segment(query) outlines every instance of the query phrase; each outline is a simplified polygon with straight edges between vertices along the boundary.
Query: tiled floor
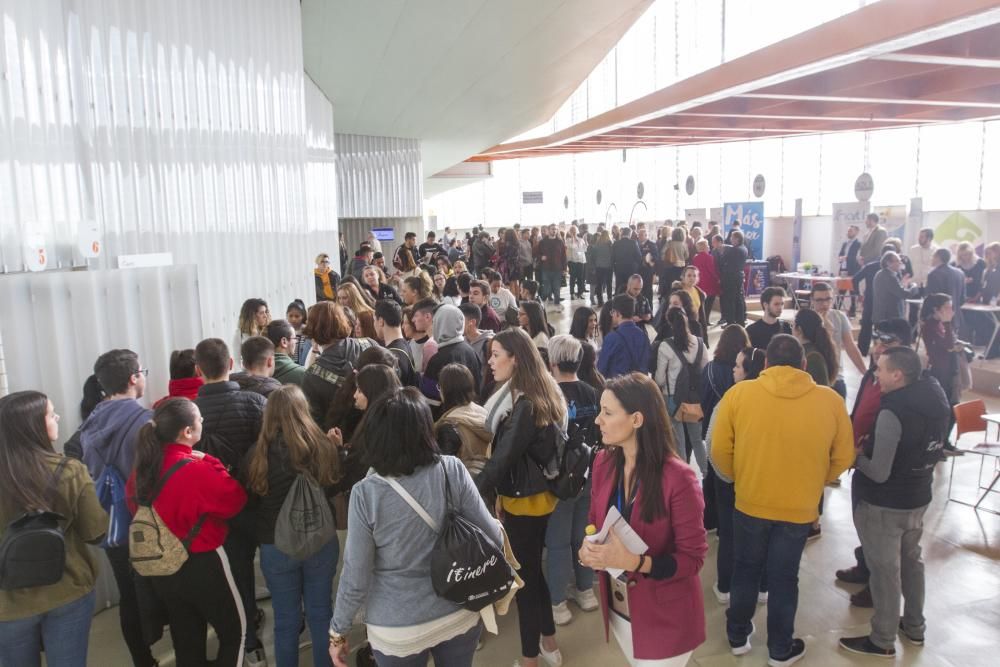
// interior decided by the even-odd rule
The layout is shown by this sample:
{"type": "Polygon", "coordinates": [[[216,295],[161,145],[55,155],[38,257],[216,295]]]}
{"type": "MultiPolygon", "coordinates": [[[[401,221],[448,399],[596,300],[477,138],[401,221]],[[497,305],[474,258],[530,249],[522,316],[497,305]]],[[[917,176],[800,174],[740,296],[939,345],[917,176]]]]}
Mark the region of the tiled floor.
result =
{"type": "MultiPolygon", "coordinates": [[[[928,627],[925,647],[919,648],[898,641],[896,664],[926,667],[986,667],[1000,664],[1000,517],[946,501],[950,463],[941,463],[935,481],[935,498],[925,519],[924,554],[927,581],[926,614],[928,627]]],[[[857,540],[850,513],[850,478],[845,475],[842,487],[827,489],[822,538],[807,545],[801,565],[797,633],[807,641],[808,653],[799,665],[830,666],[857,664],[885,664],[889,662],[847,654],[836,647],[839,636],[867,633],[870,611],[850,607],[848,597],[859,587],[837,584],[833,571],[851,565],[857,540]]],[[[729,653],[724,630],[724,607],[717,604],[710,588],[715,579],[715,539],[709,536],[710,550],[701,574],[707,617],[708,639],[695,653],[689,664],[710,667],[766,665],[767,656],[765,644],[766,608],[760,607],[755,622],[760,630],[751,653],[737,659],[729,653]]],[[[615,643],[604,642],[600,612],[584,613],[573,607],[575,617],[569,625],[558,628],[557,638],[568,666],[603,667],[627,664],[615,643]]],[[[88,664],[95,667],[126,666],[129,662],[119,633],[116,609],[95,617],[88,664]]],[[[500,636],[488,637],[474,664],[480,667],[510,666],[519,654],[515,608],[500,623],[500,636]]],[[[969,494],[974,485],[980,457],[966,456],[956,460],[955,488],[969,494]]],[[[168,637],[155,647],[163,666],[174,664],[168,637]]],[[[269,604],[264,604],[269,616],[263,632],[271,657],[272,625],[269,604]]],[[[552,316],[553,325],[562,332],[569,328],[569,308],[563,316],[552,316]]],[[[849,364],[848,386],[852,398],[859,379],[849,364]]],[[[1000,412],[1000,400],[985,396],[990,412],[1000,412]]],[[[312,664],[307,651],[301,653],[300,666],[312,664]]],[[[1000,495],[993,496],[994,507],[1000,507],[1000,495]]]]}

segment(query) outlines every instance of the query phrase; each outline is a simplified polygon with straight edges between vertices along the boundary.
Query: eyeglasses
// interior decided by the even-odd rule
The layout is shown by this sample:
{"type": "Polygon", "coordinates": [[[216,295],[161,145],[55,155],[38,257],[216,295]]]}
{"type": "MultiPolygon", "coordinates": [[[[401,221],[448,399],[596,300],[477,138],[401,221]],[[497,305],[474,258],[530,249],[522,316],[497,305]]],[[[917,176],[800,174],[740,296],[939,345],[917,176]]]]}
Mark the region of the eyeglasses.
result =
{"type": "Polygon", "coordinates": [[[898,336],[891,334],[875,332],[874,337],[879,341],[885,344],[889,344],[901,341],[898,336]]]}
{"type": "Polygon", "coordinates": [[[824,298],[814,298],[812,299],[814,302],[821,303],[831,302],[834,299],[831,297],[828,297],[824,298]]]}
{"type": "Polygon", "coordinates": [[[145,377],[148,376],[149,370],[148,368],[141,368],[136,370],[133,374],[134,375],[141,375],[145,377]]]}

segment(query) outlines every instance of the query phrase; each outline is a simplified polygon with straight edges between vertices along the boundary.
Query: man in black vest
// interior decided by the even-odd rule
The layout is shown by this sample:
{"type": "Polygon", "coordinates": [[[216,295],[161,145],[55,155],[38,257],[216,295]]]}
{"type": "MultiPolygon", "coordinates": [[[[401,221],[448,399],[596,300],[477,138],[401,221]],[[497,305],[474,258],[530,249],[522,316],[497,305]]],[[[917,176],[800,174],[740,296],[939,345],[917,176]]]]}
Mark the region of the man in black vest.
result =
{"type": "Polygon", "coordinates": [[[870,573],[869,581],[874,607],[870,636],[842,637],[839,645],[850,652],[885,657],[895,656],[895,639],[897,632],[912,644],[922,645],[926,626],[923,614],[925,582],[920,544],[924,515],[931,499],[933,469],[945,439],[950,410],[947,398],[937,381],[922,374],[922,363],[915,351],[907,347],[885,349],[878,358],[876,376],[883,396],[872,436],[858,446],[852,493],[856,494],[854,506],[854,520],[870,573]],[[903,617],[900,621],[899,599],[901,592],[904,599],[903,617]]]}

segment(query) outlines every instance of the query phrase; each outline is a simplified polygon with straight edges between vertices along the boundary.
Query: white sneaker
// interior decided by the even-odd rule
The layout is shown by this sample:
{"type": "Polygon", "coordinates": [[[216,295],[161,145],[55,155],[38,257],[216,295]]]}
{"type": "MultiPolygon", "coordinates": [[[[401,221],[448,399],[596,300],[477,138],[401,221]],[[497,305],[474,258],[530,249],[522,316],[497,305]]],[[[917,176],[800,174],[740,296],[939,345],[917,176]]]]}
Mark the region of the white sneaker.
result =
{"type": "Polygon", "coordinates": [[[714,582],[712,588],[713,592],[719,604],[724,605],[729,604],[730,598],[730,593],[724,593],[719,590],[718,586],[718,582],[714,582]]]}
{"type": "Polygon", "coordinates": [[[580,590],[571,585],[567,592],[569,596],[577,605],[582,610],[588,612],[597,610],[599,607],[599,603],[592,589],[580,590]]]}
{"type": "Polygon", "coordinates": [[[550,667],[562,667],[563,659],[561,652],[558,648],[551,652],[547,651],[540,642],[539,646],[540,656],[550,667]]]}
{"type": "Polygon", "coordinates": [[[751,630],[747,637],[744,645],[740,646],[734,646],[730,643],[732,655],[740,656],[750,652],[751,650],[751,638],[754,634],[755,630],[755,626],[751,622],[751,630]]]}
{"type": "Polygon", "coordinates": [[[552,606],[553,619],[556,625],[565,625],[571,622],[573,617],[571,612],[568,607],[567,602],[565,601],[552,606]]]}
{"type": "Polygon", "coordinates": [[[266,656],[263,648],[262,647],[246,653],[244,659],[244,667],[268,667],[266,656]]]}
{"type": "Polygon", "coordinates": [[[768,591],[759,592],[758,597],[757,604],[762,605],[766,604],[768,600],[768,591]]]}

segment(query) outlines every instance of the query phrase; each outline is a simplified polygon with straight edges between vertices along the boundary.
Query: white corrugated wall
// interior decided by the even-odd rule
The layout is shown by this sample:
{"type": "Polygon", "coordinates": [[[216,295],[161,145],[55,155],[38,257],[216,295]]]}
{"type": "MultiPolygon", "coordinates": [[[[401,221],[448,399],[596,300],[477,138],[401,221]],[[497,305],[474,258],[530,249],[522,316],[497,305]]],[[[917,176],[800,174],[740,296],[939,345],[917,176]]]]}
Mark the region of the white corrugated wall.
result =
{"type": "MultiPolygon", "coordinates": [[[[33,365],[11,363],[23,339],[49,340],[51,332],[37,331],[32,317],[16,317],[9,302],[0,305],[0,327],[6,347],[6,383],[11,391],[56,383],[78,390],[92,361],[106,344],[144,346],[152,387],[164,387],[170,346],[193,346],[203,334],[231,339],[240,303],[251,295],[266,298],[277,317],[293,297],[313,301],[312,258],[321,250],[337,257],[337,197],[332,105],[303,73],[300,6],[298,0],[31,0],[0,0],[0,282],[25,269],[23,248],[27,239],[42,236],[47,249],[49,272],[69,269],[116,270],[118,255],[171,251],[175,265],[190,265],[201,306],[182,315],[197,320],[180,326],[162,319],[163,311],[134,309],[145,300],[94,299],[86,308],[55,312],[57,342],[80,356],[69,364],[38,351],[33,365]],[[102,255],[86,260],[78,247],[90,225],[96,226],[102,255]],[[156,327],[187,334],[133,340],[133,332],[156,327]],[[109,339],[107,322],[131,323],[109,339]]],[[[137,274],[115,277],[113,283],[138,286],[137,274]]],[[[17,293],[35,290],[33,274],[17,293]]],[[[43,280],[36,289],[48,290],[52,283],[43,280]]]]}
{"type": "Polygon", "coordinates": [[[419,140],[389,137],[341,134],[337,134],[336,139],[339,218],[414,218],[423,216],[423,177],[419,140]]]}

